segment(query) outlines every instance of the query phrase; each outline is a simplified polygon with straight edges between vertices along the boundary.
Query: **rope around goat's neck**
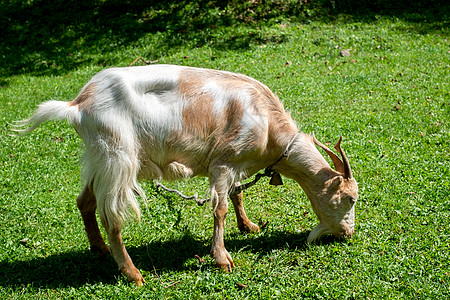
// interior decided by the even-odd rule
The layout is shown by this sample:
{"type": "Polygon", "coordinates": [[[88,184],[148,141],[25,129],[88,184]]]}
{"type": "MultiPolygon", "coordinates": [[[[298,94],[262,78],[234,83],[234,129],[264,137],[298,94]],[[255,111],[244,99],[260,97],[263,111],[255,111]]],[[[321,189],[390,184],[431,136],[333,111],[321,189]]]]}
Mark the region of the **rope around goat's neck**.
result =
{"type": "MultiPolygon", "coordinates": [[[[245,184],[241,185],[241,184],[230,188],[228,192],[229,195],[237,195],[256,184],[262,177],[271,177],[271,181],[270,184],[275,185],[282,185],[281,177],[280,177],[279,173],[273,170],[273,167],[280,162],[280,161],[288,156],[291,148],[298,135],[297,133],[292,139],[281,156],[277,161],[266,168],[263,173],[256,174],[253,180],[245,184]],[[277,183],[272,183],[275,176],[277,183]]],[[[211,200],[210,198],[204,199],[198,199],[198,193],[196,193],[192,196],[186,196],[181,192],[177,190],[168,188],[162,184],[157,180],[154,180],[157,188],[161,188],[166,191],[173,193],[175,193],[185,200],[189,200],[194,199],[199,206],[203,206],[207,202],[211,200]]]]}

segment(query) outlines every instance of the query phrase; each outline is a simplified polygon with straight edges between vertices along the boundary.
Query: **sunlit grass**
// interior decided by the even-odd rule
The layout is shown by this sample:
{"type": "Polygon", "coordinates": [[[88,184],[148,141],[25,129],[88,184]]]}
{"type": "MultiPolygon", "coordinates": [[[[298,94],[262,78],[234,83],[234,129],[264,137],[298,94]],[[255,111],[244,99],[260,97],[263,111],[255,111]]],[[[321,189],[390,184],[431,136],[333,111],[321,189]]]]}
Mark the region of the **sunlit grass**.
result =
{"type": "MultiPolygon", "coordinates": [[[[76,68],[40,75],[27,72],[2,78],[0,93],[1,162],[0,233],[0,295],[4,298],[132,298],[284,298],[444,298],[449,296],[450,196],[449,73],[450,69],[449,32],[446,27],[427,26],[396,19],[381,18],[374,22],[344,21],[325,23],[317,21],[306,24],[285,21],[271,26],[220,28],[208,35],[208,44],[189,40],[163,52],[155,51],[167,36],[161,33],[144,35],[128,46],[112,47],[105,53],[80,53],[86,60],[76,68]],[[254,235],[239,234],[233,213],[228,214],[225,242],[238,267],[230,274],[221,273],[212,266],[209,251],[212,228],[211,207],[202,207],[163,192],[158,193],[151,182],[142,183],[150,201],[142,206],[142,222],[128,224],[123,233],[127,249],[148,283],[139,290],[122,279],[112,258],[101,261],[91,254],[75,200],[81,188],[79,157],[82,153],[82,144],[74,130],[64,123],[49,122],[30,134],[19,138],[7,136],[10,122],[28,117],[38,104],[49,99],[71,100],[95,73],[107,66],[126,66],[139,56],[159,62],[197,66],[240,72],[260,80],[278,94],[302,131],[315,133],[321,141],[335,143],[340,135],[344,136],[343,144],[360,187],[360,198],[357,204],[356,234],[351,240],[337,241],[327,238],[315,245],[306,245],[306,237],[317,221],[305,195],[293,181],[285,180],[285,186],[273,188],[262,181],[244,194],[247,213],[254,222],[270,222],[262,232],[254,235]],[[351,56],[340,56],[340,50],[348,49],[351,56]],[[198,262],[196,254],[207,262],[198,262]]],[[[205,194],[208,186],[207,179],[169,183],[187,194],[205,194]]]]}

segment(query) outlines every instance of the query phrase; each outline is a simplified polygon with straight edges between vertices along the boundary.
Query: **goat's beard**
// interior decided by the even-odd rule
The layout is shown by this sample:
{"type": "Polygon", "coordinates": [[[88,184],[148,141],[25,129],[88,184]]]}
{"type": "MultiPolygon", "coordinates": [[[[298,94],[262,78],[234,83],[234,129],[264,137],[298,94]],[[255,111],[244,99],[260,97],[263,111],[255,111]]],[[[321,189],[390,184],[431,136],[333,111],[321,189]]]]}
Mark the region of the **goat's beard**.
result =
{"type": "Polygon", "coordinates": [[[321,236],[328,234],[332,234],[332,231],[325,225],[321,223],[319,223],[310,233],[307,239],[307,242],[310,243],[317,241],[321,236]]]}

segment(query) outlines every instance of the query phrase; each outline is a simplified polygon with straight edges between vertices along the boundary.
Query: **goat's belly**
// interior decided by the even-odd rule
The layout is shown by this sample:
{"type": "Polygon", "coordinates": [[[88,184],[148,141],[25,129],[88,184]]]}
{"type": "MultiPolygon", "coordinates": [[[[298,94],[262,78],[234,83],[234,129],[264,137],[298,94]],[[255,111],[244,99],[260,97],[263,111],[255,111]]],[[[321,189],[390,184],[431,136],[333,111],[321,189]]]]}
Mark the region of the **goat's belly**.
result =
{"type": "Polygon", "coordinates": [[[207,176],[206,171],[202,169],[201,164],[195,166],[191,166],[187,164],[176,161],[172,161],[159,165],[150,160],[145,161],[141,161],[140,169],[138,177],[141,179],[152,179],[165,180],[169,181],[190,178],[196,176],[207,176]]]}
{"type": "Polygon", "coordinates": [[[190,178],[190,177],[194,176],[194,170],[191,168],[183,164],[176,161],[172,161],[174,162],[169,163],[162,168],[162,178],[165,180],[174,180],[186,178],[190,178]]]}

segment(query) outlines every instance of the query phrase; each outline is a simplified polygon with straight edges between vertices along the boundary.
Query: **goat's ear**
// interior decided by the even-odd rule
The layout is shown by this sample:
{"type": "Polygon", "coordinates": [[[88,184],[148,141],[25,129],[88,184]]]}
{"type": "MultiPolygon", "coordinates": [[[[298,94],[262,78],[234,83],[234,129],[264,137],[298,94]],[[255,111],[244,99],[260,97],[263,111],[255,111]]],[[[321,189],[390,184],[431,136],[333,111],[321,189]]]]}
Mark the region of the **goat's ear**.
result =
{"type": "Polygon", "coordinates": [[[344,182],[344,178],[343,175],[336,175],[326,181],[325,186],[326,184],[326,189],[332,192],[334,192],[338,190],[343,183],[344,182]]]}
{"type": "Polygon", "coordinates": [[[334,178],[333,177],[333,181],[331,185],[333,188],[338,189],[341,184],[342,184],[344,180],[343,176],[339,175],[334,178]]]}

